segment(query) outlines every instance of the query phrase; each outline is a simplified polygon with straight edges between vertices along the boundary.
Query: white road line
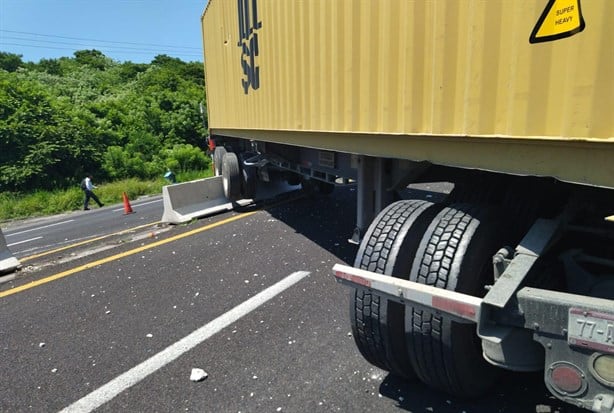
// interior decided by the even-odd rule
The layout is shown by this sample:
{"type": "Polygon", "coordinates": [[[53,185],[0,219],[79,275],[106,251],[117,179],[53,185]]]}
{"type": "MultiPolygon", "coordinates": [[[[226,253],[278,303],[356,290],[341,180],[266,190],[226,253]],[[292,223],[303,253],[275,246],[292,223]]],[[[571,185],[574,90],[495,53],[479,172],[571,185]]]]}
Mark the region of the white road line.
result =
{"type": "Polygon", "coordinates": [[[51,227],[60,225],[74,221],[74,218],[70,220],[64,221],[39,227],[34,228],[22,231],[9,234],[5,234],[5,237],[8,237],[21,234],[38,230],[51,227]]]}
{"type": "Polygon", "coordinates": [[[30,239],[17,242],[9,244],[7,244],[8,247],[20,244],[25,243],[36,240],[43,238],[44,237],[41,236],[33,238],[30,239]]]}
{"type": "Polygon", "coordinates": [[[153,373],[170,363],[223,329],[249,313],[303,279],[311,273],[304,271],[299,271],[290,275],[205,325],[155,355],[110,381],[101,387],[64,409],[59,413],[78,412],[90,412],[94,410],[153,373]]]}
{"type": "MultiPolygon", "coordinates": [[[[162,199],[158,199],[158,200],[151,201],[143,203],[137,204],[131,204],[132,207],[138,207],[158,202],[162,202],[162,199]]],[[[122,208],[114,209],[113,208],[112,212],[122,211],[124,210],[123,206],[122,208]]]]}
{"type": "Polygon", "coordinates": [[[162,199],[158,199],[156,200],[150,201],[142,203],[136,204],[133,205],[137,206],[141,206],[163,201],[162,199]]]}

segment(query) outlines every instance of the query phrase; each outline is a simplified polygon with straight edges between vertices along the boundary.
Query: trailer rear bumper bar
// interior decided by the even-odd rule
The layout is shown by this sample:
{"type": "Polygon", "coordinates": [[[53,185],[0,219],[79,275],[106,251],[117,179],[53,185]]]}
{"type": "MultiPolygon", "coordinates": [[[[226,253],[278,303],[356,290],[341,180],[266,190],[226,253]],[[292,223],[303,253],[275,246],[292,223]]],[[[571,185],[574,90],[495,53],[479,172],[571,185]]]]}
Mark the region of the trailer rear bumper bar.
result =
{"type": "Polygon", "coordinates": [[[502,309],[481,298],[359,269],[337,263],[332,269],[337,281],[354,288],[372,291],[384,298],[412,306],[419,306],[445,314],[456,321],[476,324],[485,359],[493,364],[510,370],[525,371],[544,369],[544,382],[553,395],[564,401],[600,413],[614,413],[614,383],[611,379],[611,367],[614,362],[614,301],[605,299],[527,287],[520,288],[509,305],[502,309]]]}
{"type": "Polygon", "coordinates": [[[379,294],[393,300],[404,304],[410,302],[414,305],[421,305],[447,314],[457,321],[464,322],[479,323],[482,299],[477,297],[405,280],[375,273],[340,264],[336,264],[333,268],[334,274],[338,281],[356,288],[375,290],[379,294]]]}

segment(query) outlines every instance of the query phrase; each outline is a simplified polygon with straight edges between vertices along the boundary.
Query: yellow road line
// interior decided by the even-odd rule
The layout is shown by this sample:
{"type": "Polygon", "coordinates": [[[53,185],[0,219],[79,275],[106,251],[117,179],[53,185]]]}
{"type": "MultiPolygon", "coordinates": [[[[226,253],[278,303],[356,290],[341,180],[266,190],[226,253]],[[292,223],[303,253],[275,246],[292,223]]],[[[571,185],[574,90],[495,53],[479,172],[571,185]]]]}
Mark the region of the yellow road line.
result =
{"type": "Polygon", "coordinates": [[[5,291],[0,292],[0,298],[8,296],[39,286],[68,276],[97,266],[148,250],[183,238],[227,224],[234,221],[248,217],[258,212],[257,210],[239,215],[199,228],[162,240],[121,253],[95,261],[85,264],[63,272],[5,291]]]}
{"type": "Polygon", "coordinates": [[[100,240],[113,236],[120,235],[136,230],[153,225],[158,224],[159,221],[123,230],[115,233],[109,234],[86,240],[76,243],[72,244],[52,250],[47,251],[37,254],[29,256],[24,258],[19,258],[20,262],[25,262],[37,258],[51,254],[59,252],[72,248],[83,245],[100,240]]]}

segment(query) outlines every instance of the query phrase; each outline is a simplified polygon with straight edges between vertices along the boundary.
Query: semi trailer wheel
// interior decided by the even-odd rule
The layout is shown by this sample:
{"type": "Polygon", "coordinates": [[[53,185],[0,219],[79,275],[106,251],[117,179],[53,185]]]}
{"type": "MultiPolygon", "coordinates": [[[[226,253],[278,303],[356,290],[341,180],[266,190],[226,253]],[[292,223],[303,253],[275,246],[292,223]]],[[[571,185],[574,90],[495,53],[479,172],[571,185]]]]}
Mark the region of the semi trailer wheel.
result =
{"type": "Polygon", "coordinates": [[[223,160],[224,156],[227,152],[227,150],[222,146],[217,146],[219,147],[215,147],[213,156],[214,168],[215,176],[221,176],[222,174],[223,164],[223,160]]]}
{"type": "Polygon", "coordinates": [[[231,152],[227,152],[223,157],[222,166],[222,171],[224,195],[230,200],[233,201],[240,199],[241,195],[241,176],[238,159],[235,153],[231,152]]]}
{"type": "MultiPolygon", "coordinates": [[[[440,208],[430,202],[418,200],[406,200],[391,204],[380,213],[369,227],[361,243],[354,263],[355,267],[408,280],[414,255],[424,232],[440,208]]],[[[405,378],[415,378],[406,349],[404,326],[405,308],[402,304],[385,299],[373,293],[355,289],[351,294],[350,307],[350,317],[352,330],[356,345],[363,357],[373,365],[405,378]]]]}
{"type": "MultiPolygon", "coordinates": [[[[501,231],[497,221],[488,208],[462,204],[458,204],[442,209],[429,226],[420,244],[411,271],[409,280],[475,296],[484,296],[485,285],[493,283],[492,257],[501,245],[499,241],[501,231]]],[[[405,327],[408,345],[407,349],[415,372],[421,381],[428,385],[456,396],[473,397],[483,394],[494,385],[499,370],[484,360],[475,324],[463,324],[451,321],[449,317],[415,307],[407,306],[405,316],[405,327]]]]}

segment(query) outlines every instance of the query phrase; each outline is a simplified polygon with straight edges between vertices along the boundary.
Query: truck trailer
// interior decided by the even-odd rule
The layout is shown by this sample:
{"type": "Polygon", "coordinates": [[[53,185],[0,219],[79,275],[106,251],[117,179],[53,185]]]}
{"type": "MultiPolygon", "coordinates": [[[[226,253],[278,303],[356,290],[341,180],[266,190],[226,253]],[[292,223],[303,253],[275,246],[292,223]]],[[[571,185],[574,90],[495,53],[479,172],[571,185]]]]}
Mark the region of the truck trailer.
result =
{"type": "Polygon", "coordinates": [[[490,391],[503,371],[543,371],[545,386],[556,398],[599,413],[614,413],[614,24],[614,3],[610,0],[308,0],[209,0],[202,17],[209,145],[228,200],[251,198],[262,181],[285,180],[310,192],[330,193],[338,185],[357,185],[356,226],[349,240],[359,245],[353,266],[338,264],[331,270],[339,282],[351,286],[350,322],[357,349],[368,362],[395,375],[420,382],[458,397],[478,397],[490,391]],[[439,199],[406,199],[407,185],[445,181],[451,190],[439,199]]]}

